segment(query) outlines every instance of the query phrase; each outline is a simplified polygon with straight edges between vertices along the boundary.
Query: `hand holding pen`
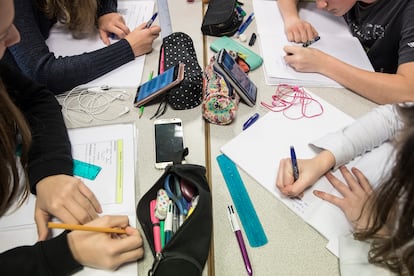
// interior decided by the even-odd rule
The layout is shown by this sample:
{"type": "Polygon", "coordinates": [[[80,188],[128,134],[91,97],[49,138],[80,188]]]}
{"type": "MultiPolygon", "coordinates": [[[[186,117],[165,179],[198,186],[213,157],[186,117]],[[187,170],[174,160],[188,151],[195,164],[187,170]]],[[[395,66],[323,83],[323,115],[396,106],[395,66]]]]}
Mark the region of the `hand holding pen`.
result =
{"type": "Polygon", "coordinates": [[[280,191],[283,195],[294,198],[295,197],[302,197],[303,195],[304,187],[302,190],[299,178],[299,168],[295,150],[292,145],[290,148],[290,158],[286,158],[281,160],[279,164],[279,168],[276,181],[276,186],[280,191]]]}
{"type": "Polygon", "coordinates": [[[321,177],[335,166],[335,158],[333,154],[326,149],[311,159],[296,159],[296,153],[293,149],[294,158],[286,158],[280,160],[276,181],[276,186],[280,192],[284,195],[292,198],[297,197],[303,197],[303,192],[308,188],[318,181],[321,177]],[[294,174],[293,166],[297,166],[297,176],[296,181],[294,174]],[[293,161],[293,159],[297,160],[293,161]]]}

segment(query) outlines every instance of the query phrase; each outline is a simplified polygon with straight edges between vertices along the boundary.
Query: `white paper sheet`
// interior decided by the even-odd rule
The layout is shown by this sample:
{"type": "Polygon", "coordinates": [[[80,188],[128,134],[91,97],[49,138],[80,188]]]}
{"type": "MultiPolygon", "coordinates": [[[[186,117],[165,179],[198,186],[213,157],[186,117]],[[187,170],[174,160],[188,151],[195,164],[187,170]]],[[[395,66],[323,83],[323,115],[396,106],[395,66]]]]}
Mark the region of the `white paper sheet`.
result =
{"type": "MultiPolygon", "coordinates": [[[[349,232],[351,228],[344,215],[340,209],[314,196],[312,191],[316,189],[339,195],[329,182],[323,177],[311,188],[306,190],[302,199],[291,199],[281,195],[275,184],[280,159],[290,157],[290,145],[295,147],[297,158],[302,159],[311,158],[317,154],[308,144],[328,133],[336,131],[351,123],[353,119],[320,98],[309,93],[322,104],[324,111],[321,116],[308,119],[291,120],[286,118],[281,112],[270,112],[261,118],[254,124],[222,147],[221,151],[261,185],[329,240],[328,249],[338,257],[338,237],[349,232]]],[[[385,144],[362,157],[356,159],[347,166],[355,166],[361,169],[373,185],[377,184],[381,178],[381,173],[388,170],[384,169],[393,146],[385,144]]],[[[338,170],[334,174],[339,178],[343,179],[338,170]]]]}

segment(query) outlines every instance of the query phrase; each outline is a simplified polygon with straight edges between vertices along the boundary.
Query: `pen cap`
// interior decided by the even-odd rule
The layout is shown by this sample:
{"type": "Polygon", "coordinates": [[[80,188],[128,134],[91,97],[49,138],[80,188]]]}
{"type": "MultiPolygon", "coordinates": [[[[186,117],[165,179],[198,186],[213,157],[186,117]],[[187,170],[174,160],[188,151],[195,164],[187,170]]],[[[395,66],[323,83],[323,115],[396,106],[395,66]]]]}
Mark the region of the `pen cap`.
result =
{"type": "Polygon", "coordinates": [[[150,201],[150,210],[149,208],[150,217],[152,224],[154,224],[159,223],[159,219],[155,216],[156,206],[156,201],[155,199],[150,201]]]}

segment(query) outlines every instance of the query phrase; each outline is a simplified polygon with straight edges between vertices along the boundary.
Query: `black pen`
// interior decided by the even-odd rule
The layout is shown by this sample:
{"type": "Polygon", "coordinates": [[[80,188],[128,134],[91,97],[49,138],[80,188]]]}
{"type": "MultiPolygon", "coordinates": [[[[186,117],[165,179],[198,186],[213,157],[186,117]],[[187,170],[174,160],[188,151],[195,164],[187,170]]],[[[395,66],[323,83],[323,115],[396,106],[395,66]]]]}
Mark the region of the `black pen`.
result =
{"type": "Polygon", "coordinates": [[[298,181],[297,180],[299,177],[299,171],[298,167],[297,162],[295,151],[293,146],[290,146],[290,151],[292,166],[294,181],[298,181]]]}
{"type": "Polygon", "coordinates": [[[255,33],[252,33],[251,37],[248,44],[249,46],[253,46],[255,42],[257,37],[255,33]]]}
{"type": "Polygon", "coordinates": [[[319,40],[320,40],[320,36],[316,36],[315,38],[304,43],[303,44],[302,46],[305,47],[307,47],[319,40]]]}

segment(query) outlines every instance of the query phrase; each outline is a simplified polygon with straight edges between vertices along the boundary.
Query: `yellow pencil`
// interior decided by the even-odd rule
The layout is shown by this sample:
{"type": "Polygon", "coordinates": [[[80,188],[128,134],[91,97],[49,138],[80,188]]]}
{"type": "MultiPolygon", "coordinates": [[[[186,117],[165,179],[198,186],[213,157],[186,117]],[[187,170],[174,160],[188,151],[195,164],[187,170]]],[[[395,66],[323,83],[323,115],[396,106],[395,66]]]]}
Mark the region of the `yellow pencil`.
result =
{"type": "Polygon", "coordinates": [[[119,228],[99,227],[90,226],[74,224],[70,224],[58,223],[48,222],[48,227],[50,228],[54,228],[70,230],[92,231],[95,232],[113,233],[122,234],[126,234],[126,230],[119,228]]]}

